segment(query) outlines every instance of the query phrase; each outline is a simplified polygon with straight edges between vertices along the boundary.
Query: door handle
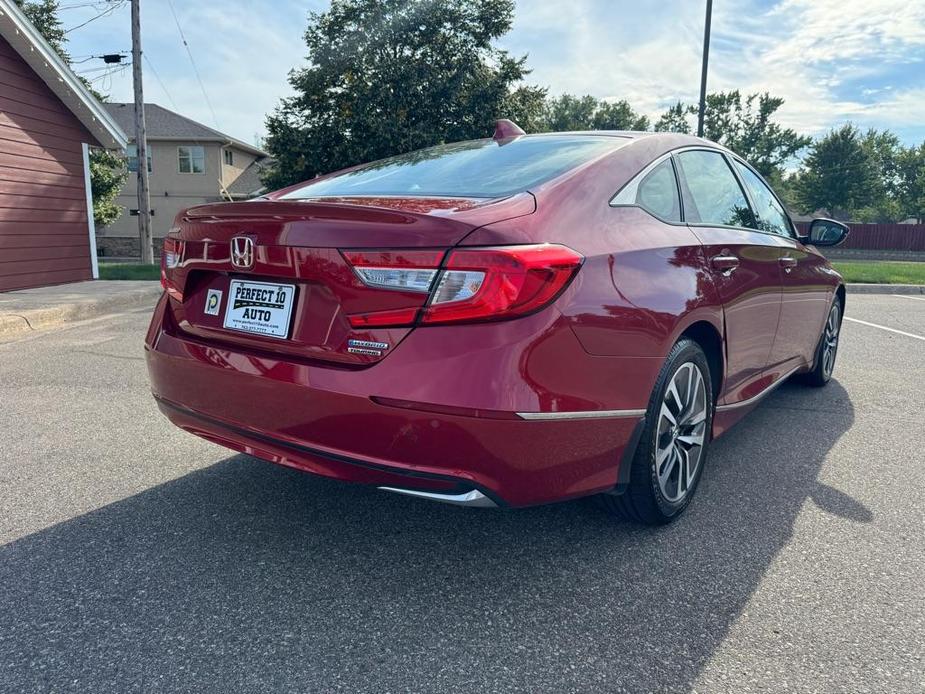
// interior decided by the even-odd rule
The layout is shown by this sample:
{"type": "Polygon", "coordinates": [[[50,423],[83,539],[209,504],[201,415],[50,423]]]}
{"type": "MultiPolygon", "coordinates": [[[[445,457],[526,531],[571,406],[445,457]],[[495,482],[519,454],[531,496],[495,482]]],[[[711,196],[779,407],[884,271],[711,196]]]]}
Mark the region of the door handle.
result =
{"type": "Polygon", "coordinates": [[[730,276],[736,269],[739,265],[739,258],[727,251],[723,251],[720,255],[714,256],[711,260],[711,264],[713,268],[719,271],[725,276],[730,276]]]}
{"type": "Polygon", "coordinates": [[[783,268],[785,273],[790,273],[793,268],[797,266],[798,262],[795,258],[788,256],[784,256],[779,259],[780,264],[783,268]]]}

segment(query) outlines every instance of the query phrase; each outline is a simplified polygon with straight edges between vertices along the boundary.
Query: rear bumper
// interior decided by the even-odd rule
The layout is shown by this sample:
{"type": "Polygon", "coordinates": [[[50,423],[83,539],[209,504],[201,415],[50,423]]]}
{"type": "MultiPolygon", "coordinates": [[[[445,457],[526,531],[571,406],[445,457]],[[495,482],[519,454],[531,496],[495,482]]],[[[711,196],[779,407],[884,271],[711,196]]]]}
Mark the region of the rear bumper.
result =
{"type": "MultiPolygon", "coordinates": [[[[207,344],[165,327],[163,301],[156,311],[146,343],[146,356],[153,392],[163,413],[178,427],[217,443],[276,463],[336,479],[393,488],[457,496],[475,490],[498,505],[523,506],[539,504],[611,490],[617,486],[622,459],[639,421],[638,415],[556,419],[523,419],[511,408],[466,409],[453,402],[415,406],[411,403],[433,402],[433,393],[414,380],[381,377],[389,360],[399,361],[398,351],[373,369],[355,371],[283,361],[207,344]]],[[[450,369],[440,371],[439,393],[472,392],[473,372],[455,373],[450,369]]],[[[498,374],[486,369],[484,390],[496,390],[498,374]]]]}

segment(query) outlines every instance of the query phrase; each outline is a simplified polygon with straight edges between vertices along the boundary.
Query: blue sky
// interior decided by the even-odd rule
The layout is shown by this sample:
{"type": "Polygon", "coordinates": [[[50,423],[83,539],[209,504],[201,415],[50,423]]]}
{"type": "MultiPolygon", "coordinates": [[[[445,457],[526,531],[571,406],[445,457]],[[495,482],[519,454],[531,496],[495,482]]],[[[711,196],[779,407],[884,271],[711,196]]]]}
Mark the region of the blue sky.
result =
{"type": "MultiPolygon", "coordinates": [[[[908,144],[925,142],[925,0],[715,0],[709,90],[769,91],[786,99],[779,120],[803,133],[816,134],[849,120],[863,127],[891,128],[908,144]]],[[[698,93],[704,4],[696,0],[518,0],[513,30],[499,43],[516,55],[529,54],[530,82],[548,87],[551,93],[589,93],[601,98],[625,98],[640,111],[656,116],[675,100],[695,101],[698,93]]],[[[167,0],[142,1],[143,44],[150,64],[144,64],[146,98],[249,142],[264,131],[264,117],[289,90],[287,71],[305,62],[306,49],[302,39],[309,11],[327,8],[328,0],[173,0],[177,16],[203,80],[212,108],[205,101],[183,46],[167,0]]],[[[130,49],[128,5],[124,4],[111,13],[69,33],[69,50],[75,58],[130,49]]],[[[131,69],[106,75],[99,60],[90,59],[75,66],[114,100],[131,101],[131,69]]],[[[71,28],[99,14],[108,5],[92,0],[62,0],[64,27],[71,28]]]]}

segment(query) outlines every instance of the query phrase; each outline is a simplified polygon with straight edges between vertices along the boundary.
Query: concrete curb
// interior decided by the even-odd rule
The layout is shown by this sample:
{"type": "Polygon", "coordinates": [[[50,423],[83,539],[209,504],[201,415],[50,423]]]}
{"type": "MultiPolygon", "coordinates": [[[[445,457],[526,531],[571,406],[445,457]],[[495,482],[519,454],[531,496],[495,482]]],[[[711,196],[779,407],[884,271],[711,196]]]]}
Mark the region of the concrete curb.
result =
{"type": "Polygon", "coordinates": [[[117,292],[94,297],[80,298],[35,308],[10,308],[0,305],[0,338],[56,327],[63,324],[139,307],[152,307],[163,291],[159,283],[151,282],[151,286],[128,288],[117,292]]]}
{"type": "Polygon", "coordinates": [[[847,283],[846,288],[849,293],[862,294],[892,294],[915,295],[925,295],[925,285],[876,284],[854,283],[847,283]]]}

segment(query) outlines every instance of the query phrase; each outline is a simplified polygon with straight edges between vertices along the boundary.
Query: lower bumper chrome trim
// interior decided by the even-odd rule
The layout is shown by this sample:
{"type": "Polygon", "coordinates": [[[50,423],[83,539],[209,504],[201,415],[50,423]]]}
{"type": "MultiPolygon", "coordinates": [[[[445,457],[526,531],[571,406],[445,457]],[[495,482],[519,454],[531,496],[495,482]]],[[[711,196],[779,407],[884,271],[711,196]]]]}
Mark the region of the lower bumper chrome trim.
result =
{"type": "Polygon", "coordinates": [[[635,409],[633,410],[608,410],[586,411],[554,412],[517,412],[517,416],[525,420],[561,420],[582,419],[605,418],[638,417],[645,415],[646,409],[635,409]]]}
{"type": "Polygon", "coordinates": [[[446,494],[390,487],[377,487],[382,490],[437,501],[454,505],[489,508],[496,507],[497,504],[478,490],[474,490],[460,494],[446,494]]]}

